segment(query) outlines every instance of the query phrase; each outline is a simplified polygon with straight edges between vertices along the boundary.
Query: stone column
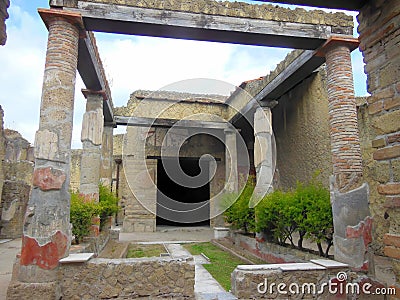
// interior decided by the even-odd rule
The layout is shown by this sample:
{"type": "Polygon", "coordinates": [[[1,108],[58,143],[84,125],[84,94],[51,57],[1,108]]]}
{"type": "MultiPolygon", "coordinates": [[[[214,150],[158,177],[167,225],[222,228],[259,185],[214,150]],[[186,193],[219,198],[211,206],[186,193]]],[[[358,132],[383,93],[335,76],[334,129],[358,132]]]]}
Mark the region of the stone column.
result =
{"type": "Polygon", "coordinates": [[[80,14],[71,13],[58,10],[50,10],[40,9],[39,12],[49,30],[41,103],[39,130],[35,134],[35,167],[33,177],[33,187],[24,221],[19,271],[18,276],[14,275],[20,282],[15,285],[10,285],[8,299],[31,299],[37,297],[58,299],[58,292],[56,283],[57,275],[56,269],[61,258],[68,256],[71,239],[70,206],[69,182],[70,178],[70,158],[73,117],[75,84],[78,53],[78,42],[80,33],[84,34],[83,23],[80,14]],[[24,284],[32,283],[37,284],[37,291],[27,296],[24,284]]]}
{"type": "Polygon", "coordinates": [[[255,201],[257,201],[267,193],[272,191],[273,187],[272,185],[273,181],[274,170],[273,155],[274,151],[272,139],[273,134],[272,129],[272,113],[270,107],[258,107],[255,112],[254,117],[254,134],[255,138],[254,149],[254,164],[256,171],[256,186],[254,192],[255,197],[251,205],[256,205],[255,201]]]}
{"type": "Polygon", "coordinates": [[[368,201],[368,186],[363,184],[362,171],[362,162],[355,100],[350,52],[358,46],[358,40],[351,38],[347,39],[332,37],[326,43],[320,51],[326,56],[327,72],[327,83],[329,107],[329,115],[333,172],[331,179],[331,200],[333,213],[334,231],[335,259],[347,263],[356,268],[366,269],[368,265],[366,254],[368,245],[371,241],[372,220],[370,216],[368,201]]]}
{"type": "Polygon", "coordinates": [[[113,164],[113,133],[114,125],[106,125],[103,130],[103,137],[101,157],[100,180],[103,184],[111,189],[112,182],[113,164]]]}
{"type": "MultiPolygon", "coordinates": [[[[81,136],[81,139],[83,147],[81,160],[80,183],[80,194],[88,201],[92,201],[99,202],[100,167],[101,163],[101,148],[103,133],[104,122],[103,109],[103,96],[101,92],[86,90],[82,91],[87,100],[86,111],[83,117],[81,136]]],[[[98,236],[100,231],[100,219],[98,215],[92,219],[91,234],[94,236],[98,236]]]]}
{"type": "Polygon", "coordinates": [[[232,129],[225,129],[225,162],[226,176],[225,178],[227,190],[231,192],[238,192],[238,179],[237,156],[236,133],[236,131],[232,129]]]}
{"type": "Polygon", "coordinates": [[[101,149],[104,123],[103,110],[103,97],[100,93],[88,90],[84,90],[83,93],[87,100],[86,109],[83,119],[82,126],[81,139],[83,147],[81,162],[80,183],[80,192],[85,198],[94,200],[98,203],[99,197],[100,167],[101,163],[101,149]]]}

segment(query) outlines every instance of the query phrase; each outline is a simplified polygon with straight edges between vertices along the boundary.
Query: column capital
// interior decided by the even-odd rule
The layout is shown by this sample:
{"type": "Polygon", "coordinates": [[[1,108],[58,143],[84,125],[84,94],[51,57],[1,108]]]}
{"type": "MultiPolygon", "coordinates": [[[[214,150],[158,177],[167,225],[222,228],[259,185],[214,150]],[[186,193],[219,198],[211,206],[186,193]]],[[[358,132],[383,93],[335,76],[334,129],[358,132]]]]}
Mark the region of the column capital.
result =
{"type": "Polygon", "coordinates": [[[105,91],[103,90],[96,91],[88,89],[82,89],[81,91],[85,98],[86,99],[89,97],[87,96],[96,95],[102,96],[103,100],[106,101],[108,97],[107,96],[105,91]]]}
{"type": "Polygon", "coordinates": [[[59,19],[63,19],[67,21],[71,24],[76,26],[78,29],[80,38],[86,38],[86,30],[83,21],[82,15],[79,13],[62,10],[56,9],[46,9],[40,8],[39,7],[38,12],[41,17],[47,28],[48,30],[50,23],[54,20],[59,19]]]}
{"type": "Polygon", "coordinates": [[[358,38],[350,37],[332,36],[316,51],[316,56],[323,57],[324,57],[329,50],[333,47],[338,46],[345,46],[349,48],[350,52],[354,50],[359,46],[359,42],[358,38]]]}

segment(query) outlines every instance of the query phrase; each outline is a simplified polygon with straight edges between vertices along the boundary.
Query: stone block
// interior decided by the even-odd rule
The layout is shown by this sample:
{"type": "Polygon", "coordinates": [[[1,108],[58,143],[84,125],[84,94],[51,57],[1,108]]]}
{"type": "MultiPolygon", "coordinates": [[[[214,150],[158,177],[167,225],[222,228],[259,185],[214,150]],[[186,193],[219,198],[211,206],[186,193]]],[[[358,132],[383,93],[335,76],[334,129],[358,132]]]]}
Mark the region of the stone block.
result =
{"type": "Polygon", "coordinates": [[[372,147],[375,148],[381,148],[386,146],[387,144],[387,142],[385,138],[377,138],[372,141],[372,147]]]}
{"type": "Polygon", "coordinates": [[[400,110],[390,112],[380,116],[373,118],[372,125],[372,127],[376,130],[377,134],[385,134],[400,131],[400,110]]]}
{"type": "Polygon", "coordinates": [[[397,146],[386,147],[378,150],[373,153],[373,158],[376,160],[382,160],[400,157],[400,145],[395,145],[397,146]]]}
{"type": "Polygon", "coordinates": [[[102,145],[103,133],[104,121],[103,112],[101,108],[99,108],[93,111],[89,111],[84,114],[82,124],[81,141],[89,141],[96,145],[102,145]]]}
{"type": "Polygon", "coordinates": [[[58,154],[58,135],[55,133],[48,130],[40,130],[36,132],[35,139],[35,158],[47,160],[58,161],[60,158],[58,154]]]}
{"type": "Polygon", "coordinates": [[[398,181],[397,183],[393,183],[383,184],[378,186],[378,191],[380,194],[387,195],[395,195],[400,194],[400,184],[398,181]]]}
{"type": "Polygon", "coordinates": [[[392,246],[388,246],[384,248],[384,252],[387,256],[395,259],[400,260],[400,248],[392,246]]]}

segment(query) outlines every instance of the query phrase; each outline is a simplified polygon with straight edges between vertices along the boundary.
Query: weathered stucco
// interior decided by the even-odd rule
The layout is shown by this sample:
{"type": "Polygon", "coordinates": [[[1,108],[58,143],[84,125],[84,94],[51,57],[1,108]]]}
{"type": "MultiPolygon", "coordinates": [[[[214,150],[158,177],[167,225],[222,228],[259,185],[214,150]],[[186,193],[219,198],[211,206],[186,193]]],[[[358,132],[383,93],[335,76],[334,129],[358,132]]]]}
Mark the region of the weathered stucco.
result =
{"type": "Polygon", "coordinates": [[[277,161],[276,166],[280,180],[280,187],[284,189],[294,188],[297,180],[305,181],[309,180],[316,171],[320,172],[320,179],[326,187],[329,187],[329,177],[332,173],[332,167],[330,151],[330,142],[328,118],[328,106],[326,86],[326,70],[322,67],[319,72],[312,75],[296,87],[280,98],[279,103],[273,110],[273,128],[276,140],[277,154],[277,161]]]}

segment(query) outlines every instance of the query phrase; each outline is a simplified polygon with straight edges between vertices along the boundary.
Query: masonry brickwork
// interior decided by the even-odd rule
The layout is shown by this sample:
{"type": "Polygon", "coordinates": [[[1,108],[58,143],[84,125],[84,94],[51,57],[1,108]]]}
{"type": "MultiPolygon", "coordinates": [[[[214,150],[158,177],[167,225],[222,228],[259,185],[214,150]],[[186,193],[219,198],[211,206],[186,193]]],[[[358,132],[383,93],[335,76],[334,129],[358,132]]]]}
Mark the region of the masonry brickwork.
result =
{"type": "Polygon", "coordinates": [[[383,1],[371,0],[361,11],[358,17],[360,38],[360,48],[363,53],[367,78],[368,91],[371,95],[359,106],[359,119],[363,154],[364,176],[370,187],[370,207],[374,221],[373,242],[370,250],[374,256],[375,265],[372,271],[379,280],[389,285],[394,285],[397,289],[397,297],[400,297],[400,246],[398,242],[400,234],[400,153],[399,149],[400,137],[400,54],[399,50],[400,32],[400,2],[395,0],[387,0],[383,1]]]}

